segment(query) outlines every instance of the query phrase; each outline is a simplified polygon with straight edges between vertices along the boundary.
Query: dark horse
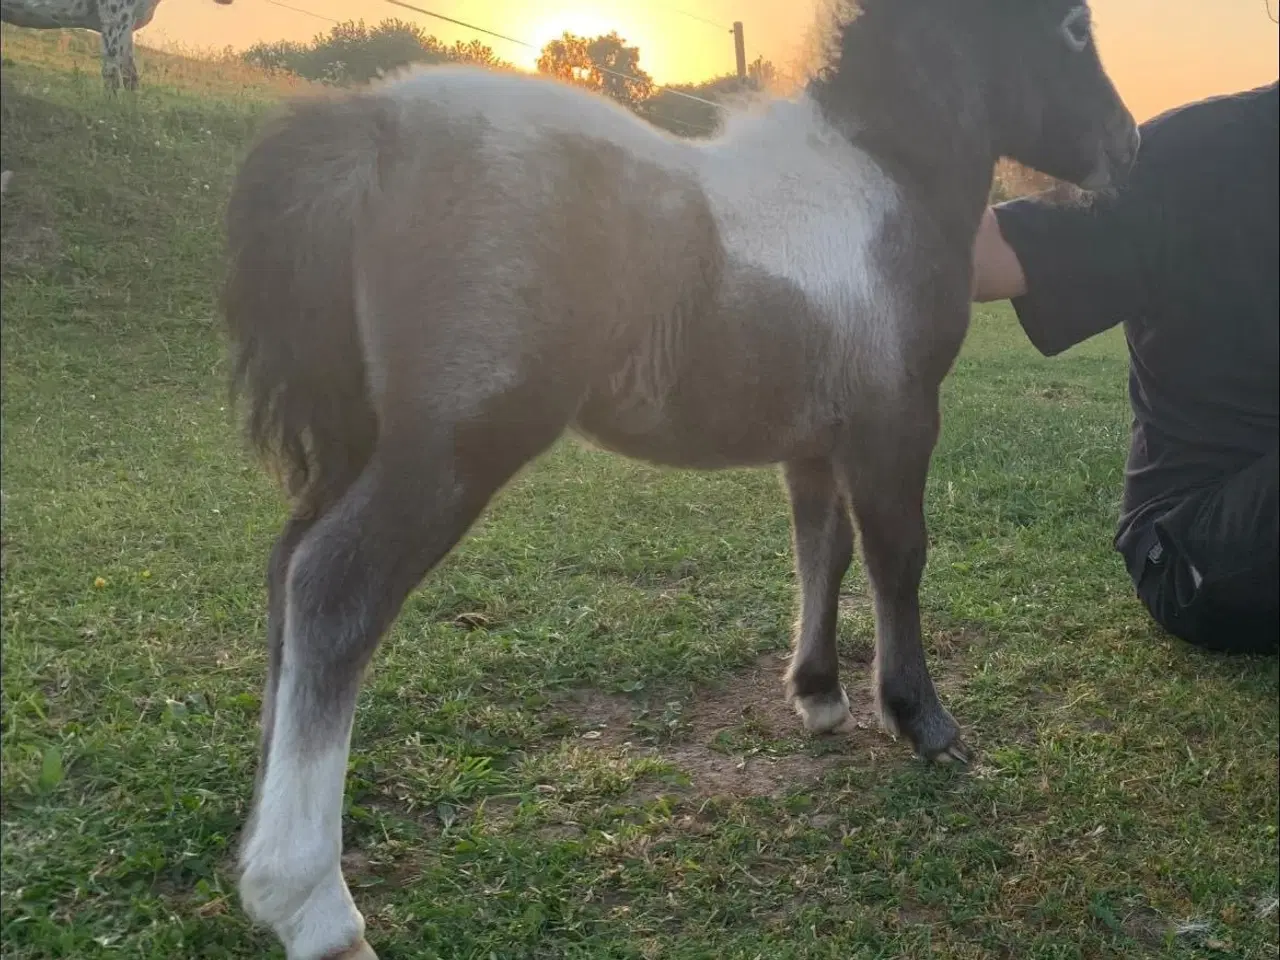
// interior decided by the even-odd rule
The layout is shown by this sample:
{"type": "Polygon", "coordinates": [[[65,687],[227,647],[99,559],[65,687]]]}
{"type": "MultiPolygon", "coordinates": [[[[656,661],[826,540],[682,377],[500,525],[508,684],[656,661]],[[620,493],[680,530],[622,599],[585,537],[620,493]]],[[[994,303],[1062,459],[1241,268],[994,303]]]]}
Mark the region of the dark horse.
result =
{"type": "Polygon", "coordinates": [[[870,0],[835,29],[829,62],[800,95],[734,110],[719,138],[697,143],[666,136],[607,99],[542,78],[453,67],[416,70],[370,89],[296,103],[270,125],[244,160],[228,208],[231,267],[224,302],[252,439],[281,473],[296,506],[269,559],[269,652],[262,759],[253,813],[242,848],[241,896],[249,913],[276,931],[292,960],[374,957],[341,872],[341,805],[355,704],[366,665],[408,594],[456,543],[511,475],[570,429],[622,454],[693,469],[782,463],[791,504],[802,608],[785,690],[809,730],[834,730],[849,715],[836,652],[837,592],[859,528],[877,619],[875,692],[884,723],[927,758],[966,758],[956,722],[939,702],[923,655],[918,594],[927,548],[922,494],[939,426],[939,390],[968,329],[972,240],[1002,155],[1089,189],[1113,185],[1127,172],[1138,146],[1134,123],[1104,72],[1091,37],[1088,9],[1074,0],[870,0]]]}

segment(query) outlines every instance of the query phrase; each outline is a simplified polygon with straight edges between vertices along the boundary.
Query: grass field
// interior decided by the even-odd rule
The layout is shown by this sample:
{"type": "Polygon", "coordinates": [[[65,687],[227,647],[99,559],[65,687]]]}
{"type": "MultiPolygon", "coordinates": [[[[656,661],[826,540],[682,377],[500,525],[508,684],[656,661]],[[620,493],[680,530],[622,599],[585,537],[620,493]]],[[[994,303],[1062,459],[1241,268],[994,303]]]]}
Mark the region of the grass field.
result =
{"type": "MultiPolygon", "coordinates": [[[[889,958],[1277,957],[1277,661],[1204,657],[1150,628],[1110,547],[1127,434],[1124,341],[1113,332],[1050,362],[1033,353],[1005,307],[981,312],[945,394],[944,431],[929,487],[932,553],[922,592],[931,665],[943,695],[980,754],[968,770],[927,768],[871,724],[844,738],[808,739],[779,698],[793,605],[786,508],[772,472],[669,473],[564,443],[507,489],[469,539],[413,597],[379,657],[360,704],[347,795],[347,874],[383,958],[889,958]]],[[[226,400],[223,343],[213,307],[220,262],[219,215],[238,153],[272,91],[250,76],[219,79],[153,56],[144,63],[143,91],[108,104],[83,44],[5,30],[3,165],[16,171],[3,205],[3,953],[6,958],[249,958],[282,956],[239,912],[230,865],[252,784],[263,659],[264,561],[285,506],[243,450],[226,400]]],[[[841,643],[845,674],[865,720],[872,620],[857,566],[846,581],[841,643]]]]}

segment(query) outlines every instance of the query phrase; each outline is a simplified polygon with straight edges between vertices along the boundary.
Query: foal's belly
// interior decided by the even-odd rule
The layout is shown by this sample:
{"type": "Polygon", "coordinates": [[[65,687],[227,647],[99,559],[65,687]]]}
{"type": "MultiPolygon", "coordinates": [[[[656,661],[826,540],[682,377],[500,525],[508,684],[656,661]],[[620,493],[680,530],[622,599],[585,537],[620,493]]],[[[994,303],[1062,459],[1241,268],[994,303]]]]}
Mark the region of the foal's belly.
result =
{"type": "Polygon", "coordinates": [[[654,416],[646,422],[638,424],[635,411],[619,414],[609,397],[592,395],[585,403],[572,427],[577,434],[599,447],[626,456],[666,466],[707,470],[768,465],[789,460],[819,456],[829,448],[829,441],[815,432],[792,431],[756,421],[741,420],[728,421],[719,416],[676,407],[653,412],[654,416]]]}
{"type": "Polygon", "coordinates": [[[641,423],[634,410],[620,414],[609,397],[592,395],[582,407],[572,427],[577,434],[599,447],[626,456],[665,466],[708,470],[769,465],[790,460],[820,456],[830,449],[830,432],[794,430],[787,424],[766,423],[759,420],[733,418],[730,411],[697,411],[676,406],[652,411],[653,416],[641,423]]]}
{"type": "Polygon", "coordinates": [[[713,315],[692,319],[682,333],[669,370],[656,373],[641,351],[629,358],[629,365],[600,380],[588,394],[575,420],[574,429],[597,445],[625,455],[665,465],[705,469],[763,465],[828,453],[843,413],[840,365],[822,325],[792,302],[784,313],[768,297],[724,306],[713,315]]]}

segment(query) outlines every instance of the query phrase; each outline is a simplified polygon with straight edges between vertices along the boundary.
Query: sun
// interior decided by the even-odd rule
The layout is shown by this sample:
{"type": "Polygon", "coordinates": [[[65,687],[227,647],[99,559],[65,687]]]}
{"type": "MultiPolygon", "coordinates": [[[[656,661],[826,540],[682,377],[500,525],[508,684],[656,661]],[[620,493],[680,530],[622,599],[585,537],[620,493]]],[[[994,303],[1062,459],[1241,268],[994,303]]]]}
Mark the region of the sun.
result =
{"type": "Polygon", "coordinates": [[[616,18],[605,15],[587,8],[570,8],[558,9],[554,14],[546,15],[532,25],[529,40],[540,48],[548,42],[567,32],[586,37],[594,37],[615,30],[626,36],[616,18]]]}
{"type": "Polygon", "coordinates": [[[616,31],[630,45],[640,45],[643,57],[648,52],[644,32],[624,14],[619,16],[608,12],[603,12],[586,4],[568,4],[554,8],[554,12],[543,12],[535,19],[528,20],[520,37],[534,47],[524,49],[519,61],[521,65],[533,70],[543,46],[566,32],[579,36],[590,38],[616,31]]]}

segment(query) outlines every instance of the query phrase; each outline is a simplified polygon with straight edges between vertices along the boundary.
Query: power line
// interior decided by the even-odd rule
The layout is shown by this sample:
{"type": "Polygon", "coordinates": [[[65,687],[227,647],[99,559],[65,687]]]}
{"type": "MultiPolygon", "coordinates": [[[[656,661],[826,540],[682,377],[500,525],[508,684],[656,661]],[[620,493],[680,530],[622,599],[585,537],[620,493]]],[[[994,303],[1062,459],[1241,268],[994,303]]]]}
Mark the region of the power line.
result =
{"type": "MultiPolygon", "coordinates": [[[[384,0],[386,2],[475,31],[502,39],[526,48],[536,50],[540,49],[537,45],[459,20],[398,0],[384,0]]],[[[673,95],[709,106],[716,109],[724,109],[719,103],[658,84],[653,84],[655,89],[662,89],[673,95]]],[[[646,82],[641,78],[593,64],[592,68],[604,74],[639,83],[646,82]]]]}
{"type": "Polygon", "coordinates": [[[671,12],[688,18],[712,27],[730,32],[732,32],[732,27],[728,24],[710,19],[705,17],[671,5],[663,3],[656,3],[655,5],[671,12]]]}
{"type": "Polygon", "coordinates": [[[531,49],[538,49],[535,45],[491,30],[406,3],[401,0],[385,0],[385,2],[412,10],[421,14],[460,26],[474,31],[501,39],[531,49]]]}
{"type": "MultiPolygon", "coordinates": [[[[539,46],[504,34],[397,0],[386,0],[388,3],[480,33],[506,41],[528,49],[539,50],[539,46]]],[[[671,95],[705,105],[723,111],[723,106],[713,101],[662,85],[653,84],[654,90],[662,90],[671,95]]],[[[266,2],[298,13],[336,24],[342,21],[276,0],[266,0],[266,2]]],[[[605,74],[633,82],[644,83],[642,78],[593,64],[593,69],[605,74]]],[[[698,127],[673,116],[665,115],[665,119],[689,130],[699,131],[698,127]]]]}
{"type": "Polygon", "coordinates": [[[282,2],[279,0],[266,0],[266,2],[283,8],[318,19],[337,24],[339,21],[333,18],[282,2]]]}

